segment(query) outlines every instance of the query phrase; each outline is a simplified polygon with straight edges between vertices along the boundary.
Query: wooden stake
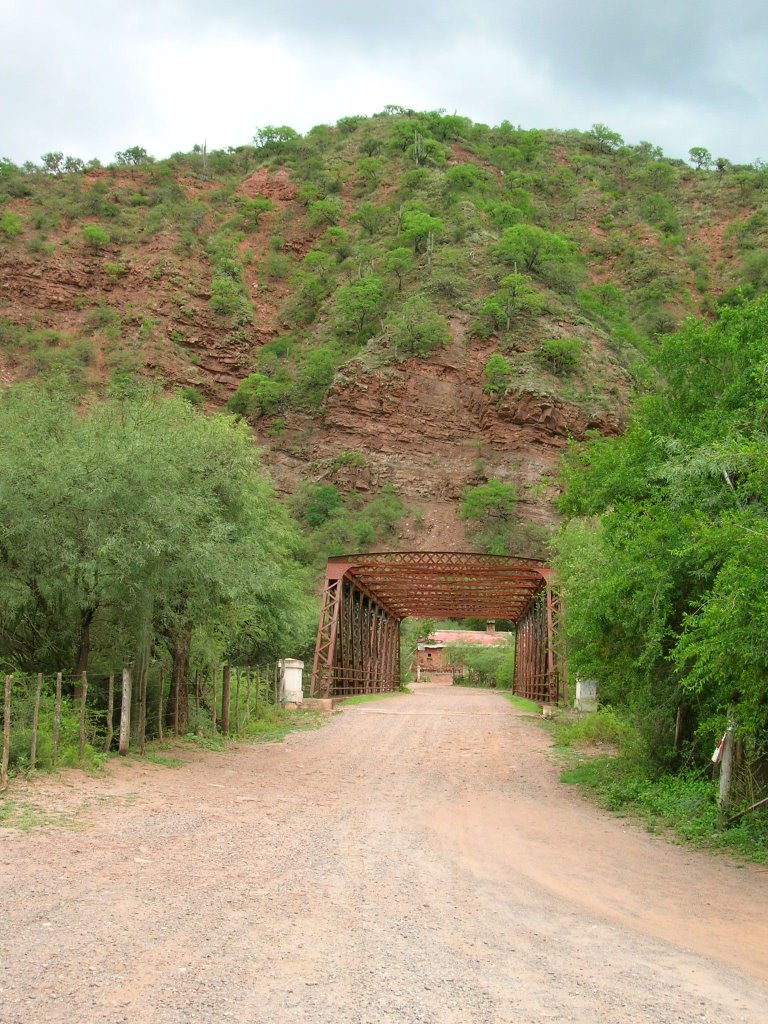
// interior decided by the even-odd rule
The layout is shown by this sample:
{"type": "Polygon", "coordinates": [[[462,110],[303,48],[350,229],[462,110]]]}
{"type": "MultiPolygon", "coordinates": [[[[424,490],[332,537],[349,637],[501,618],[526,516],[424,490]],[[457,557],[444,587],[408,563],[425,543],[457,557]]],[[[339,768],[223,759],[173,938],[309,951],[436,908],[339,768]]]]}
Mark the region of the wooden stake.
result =
{"type": "Polygon", "coordinates": [[[128,755],[130,740],[131,693],[131,679],[130,672],[127,668],[123,668],[122,675],[121,709],[119,743],[119,755],[124,756],[128,755]]]}
{"type": "Polygon", "coordinates": [[[148,670],[147,661],[143,661],[139,677],[139,726],[138,731],[139,751],[141,756],[145,755],[147,708],[148,670]]]}
{"type": "Polygon", "coordinates": [[[212,676],[212,688],[213,692],[212,707],[212,732],[215,737],[217,730],[217,705],[216,676],[216,668],[214,665],[211,670],[212,676]]]}
{"type": "Polygon", "coordinates": [[[79,762],[82,763],[84,757],[85,739],[86,703],[88,685],[87,674],[84,670],[81,675],[81,690],[80,711],[79,734],[79,762]]]}
{"type": "MultiPolygon", "coordinates": [[[[180,697],[180,691],[182,682],[179,678],[176,682],[174,698],[173,726],[174,734],[178,736],[179,730],[179,719],[180,697]]],[[[183,683],[186,687],[186,676],[183,683]]]]}
{"type": "Polygon", "coordinates": [[[109,752],[114,734],[113,722],[114,706],[114,672],[110,672],[108,686],[108,699],[106,717],[106,729],[104,745],[104,753],[109,752]]]}
{"type": "Polygon", "coordinates": [[[52,767],[56,766],[58,755],[61,715],[62,691],[62,672],[56,674],[54,715],[52,739],[52,767]]]}
{"type": "Polygon", "coordinates": [[[259,667],[257,667],[255,675],[255,718],[257,722],[259,718],[260,689],[261,683],[259,667]]]}
{"type": "Polygon", "coordinates": [[[235,706],[235,731],[236,735],[240,735],[240,695],[241,673],[239,667],[236,670],[236,683],[235,706]]]}
{"type": "Polygon", "coordinates": [[[246,669],[246,722],[250,722],[251,708],[250,710],[251,692],[251,669],[249,665],[246,669]]]}
{"type": "Polygon", "coordinates": [[[4,791],[7,787],[8,783],[8,768],[10,744],[11,689],[13,675],[7,674],[4,681],[3,733],[2,754],[2,758],[0,762],[0,791],[4,791]]]}
{"type": "Polygon", "coordinates": [[[719,816],[722,824],[731,801],[732,777],[734,747],[733,728],[730,724],[725,734],[721,759],[719,794],[719,816]]]}
{"type": "Polygon", "coordinates": [[[223,666],[222,679],[221,731],[225,736],[229,735],[230,721],[230,697],[231,665],[227,664],[223,666]]]}
{"type": "Polygon", "coordinates": [[[157,738],[161,743],[163,740],[163,708],[164,686],[164,670],[161,664],[159,671],[158,713],[157,718],[157,738]]]}
{"type": "Polygon", "coordinates": [[[678,708],[676,718],[674,742],[674,750],[677,754],[681,751],[682,747],[683,728],[684,728],[686,714],[685,707],[681,704],[678,708]]]}
{"type": "Polygon", "coordinates": [[[43,677],[42,673],[38,673],[36,683],[32,723],[30,749],[30,769],[34,771],[36,764],[36,753],[39,713],[42,682],[43,677]]]}
{"type": "Polygon", "coordinates": [[[196,719],[199,723],[200,709],[200,673],[199,669],[195,669],[195,697],[196,719]]]}

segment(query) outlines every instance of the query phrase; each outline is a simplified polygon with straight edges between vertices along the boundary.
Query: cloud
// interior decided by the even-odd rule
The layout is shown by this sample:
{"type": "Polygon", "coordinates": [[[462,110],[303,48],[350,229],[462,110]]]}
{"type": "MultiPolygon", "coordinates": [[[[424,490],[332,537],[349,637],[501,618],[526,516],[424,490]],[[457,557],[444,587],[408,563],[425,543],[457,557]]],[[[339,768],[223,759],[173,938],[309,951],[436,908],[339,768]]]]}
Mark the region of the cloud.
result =
{"type": "Polygon", "coordinates": [[[663,8],[628,0],[539,0],[477,0],[471,6],[451,0],[392,0],[386,5],[337,0],[219,0],[133,0],[74,0],[66,5],[48,0],[0,0],[0,29],[5,45],[0,77],[4,133],[0,151],[17,160],[36,159],[49,149],[109,160],[117,149],[138,143],[160,156],[207,139],[214,147],[247,142],[257,125],[287,122],[300,130],[353,113],[371,113],[392,102],[416,108],[444,107],[493,124],[505,118],[529,127],[587,128],[596,121],[606,122],[632,142],[644,137],[679,157],[695,144],[740,161],[753,160],[766,133],[768,74],[764,59],[768,41],[768,21],[759,2],[736,0],[726,9],[712,0],[668,0],[663,8]]]}

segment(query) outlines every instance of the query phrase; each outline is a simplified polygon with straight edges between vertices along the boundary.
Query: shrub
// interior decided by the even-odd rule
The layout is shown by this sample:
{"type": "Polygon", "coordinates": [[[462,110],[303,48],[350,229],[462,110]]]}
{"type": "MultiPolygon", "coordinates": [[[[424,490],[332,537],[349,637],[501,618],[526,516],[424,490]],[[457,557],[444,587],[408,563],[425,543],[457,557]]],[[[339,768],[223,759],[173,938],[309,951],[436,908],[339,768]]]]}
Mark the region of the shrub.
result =
{"type": "Polygon", "coordinates": [[[568,339],[560,338],[544,339],[539,345],[537,351],[537,356],[544,365],[557,375],[565,376],[575,372],[578,367],[582,350],[582,343],[580,339],[574,338],[568,339]]]}
{"type": "Polygon", "coordinates": [[[505,395],[510,385],[512,374],[512,369],[507,359],[499,353],[494,353],[487,362],[483,371],[483,376],[485,384],[483,389],[485,393],[501,397],[505,395]]]}
{"type": "Polygon", "coordinates": [[[96,250],[103,248],[110,243],[110,235],[100,226],[96,224],[90,224],[82,227],[82,234],[85,244],[90,248],[96,250]]]}
{"type": "Polygon", "coordinates": [[[447,344],[450,340],[450,334],[445,318],[435,311],[422,296],[416,295],[410,298],[397,310],[389,314],[385,323],[385,329],[397,352],[403,357],[416,356],[424,358],[436,349],[447,344]]]}
{"type": "Polygon", "coordinates": [[[287,383],[271,379],[260,373],[254,373],[245,378],[229,400],[227,406],[232,412],[247,417],[253,417],[257,418],[277,411],[284,400],[289,388],[287,383]]]}
{"type": "Polygon", "coordinates": [[[13,238],[22,232],[23,228],[20,217],[16,214],[10,211],[5,211],[0,218],[0,232],[7,238],[13,238]]]}

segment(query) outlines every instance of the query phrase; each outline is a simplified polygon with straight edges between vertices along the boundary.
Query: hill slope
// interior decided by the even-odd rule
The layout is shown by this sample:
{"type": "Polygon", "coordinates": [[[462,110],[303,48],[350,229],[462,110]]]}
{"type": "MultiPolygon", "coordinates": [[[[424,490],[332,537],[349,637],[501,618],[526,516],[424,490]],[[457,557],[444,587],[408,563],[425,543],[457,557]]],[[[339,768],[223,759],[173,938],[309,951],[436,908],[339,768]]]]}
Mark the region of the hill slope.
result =
{"type": "MultiPolygon", "coordinates": [[[[140,149],[127,150],[113,168],[46,159],[46,169],[0,164],[0,373],[3,382],[41,373],[63,373],[82,391],[128,386],[133,375],[150,375],[211,409],[228,403],[251,421],[280,490],[295,493],[299,514],[319,496],[337,494],[352,519],[322,539],[325,548],[383,542],[450,549],[471,542],[534,553],[552,519],[550,475],[569,436],[620,430],[625,399],[642,369],[646,346],[688,314],[709,314],[718,302],[761,291],[768,281],[765,241],[768,171],[761,167],[694,169],[665,158],[649,143],[629,148],[599,126],[591,133],[522,131],[507,123],[491,128],[459,117],[389,108],[376,118],[349,117],[299,136],[288,128],[261,128],[253,144],[222,152],[180,154],[156,163],[140,149]],[[458,512],[463,494],[496,478],[515,491],[518,504],[500,532],[468,540],[458,512]],[[389,515],[365,514],[368,501],[390,497],[389,515]]],[[[328,508],[307,525],[318,529],[331,517],[328,508]]]]}

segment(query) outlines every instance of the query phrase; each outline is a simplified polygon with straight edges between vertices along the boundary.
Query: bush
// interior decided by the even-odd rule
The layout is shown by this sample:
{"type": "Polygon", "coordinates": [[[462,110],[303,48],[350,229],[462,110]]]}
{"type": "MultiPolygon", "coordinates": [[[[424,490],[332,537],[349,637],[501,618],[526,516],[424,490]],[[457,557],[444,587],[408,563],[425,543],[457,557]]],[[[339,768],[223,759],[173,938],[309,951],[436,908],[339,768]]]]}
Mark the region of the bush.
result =
{"type": "Polygon", "coordinates": [[[494,353],[486,363],[483,372],[483,377],[485,381],[484,392],[502,398],[506,393],[510,385],[512,374],[512,369],[507,359],[499,353],[494,353]]]}
{"type": "Polygon", "coordinates": [[[448,344],[450,340],[450,333],[445,318],[435,311],[422,296],[416,295],[410,298],[396,311],[389,314],[385,323],[385,329],[398,354],[404,357],[416,356],[424,359],[438,348],[448,344]]]}
{"type": "Polygon", "coordinates": [[[90,224],[82,227],[82,235],[85,243],[90,249],[98,250],[107,246],[110,242],[110,235],[100,226],[96,224],[90,224]]]}
{"type": "Polygon", "coordinates": [[[6,238],[10,239],[15,237],[22,232],[23,228],[21,219],[18,215],[10,211],[5,211],[0,218],[0,231],[6,238]]]}
{"type": "Polygon", "coordinates": [[[276,412],[280,408],[290,387],[287,383],[271,379],[259,373],[254,373],[244,379],[226,405],[232,412],[247,417],[259,417],[276,412]]]}
{"type": "Polygon", "coordinates": [[[580,339],[553,338],[544,340],[538,345],[537,356],[544,365],[554,373],[560,376],[564,376],[574,373],[578,367],[582,350],[582,343],[580,339]]]}

